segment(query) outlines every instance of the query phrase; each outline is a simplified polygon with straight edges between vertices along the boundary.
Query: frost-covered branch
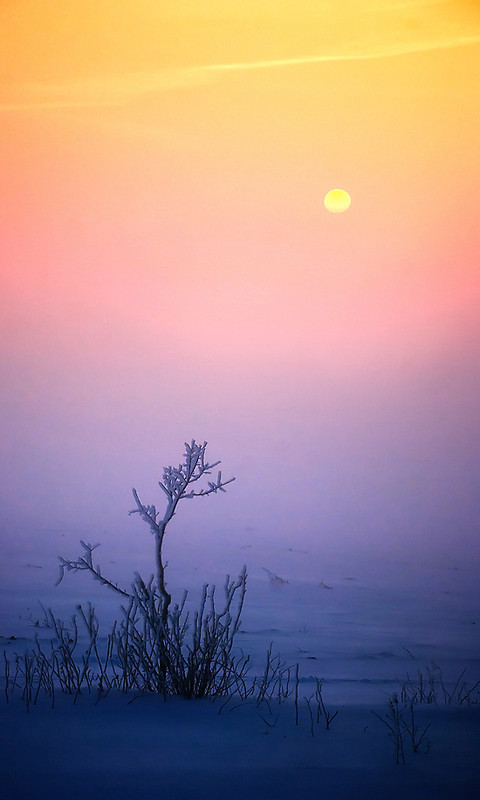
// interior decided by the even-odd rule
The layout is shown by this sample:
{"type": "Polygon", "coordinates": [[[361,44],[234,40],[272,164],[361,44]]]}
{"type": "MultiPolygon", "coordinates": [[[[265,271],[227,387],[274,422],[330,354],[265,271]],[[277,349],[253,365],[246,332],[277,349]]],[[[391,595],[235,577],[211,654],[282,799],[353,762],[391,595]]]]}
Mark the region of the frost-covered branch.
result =
{"type": "Polygon", "coordinates": [[[220,469],[217,473],[216,481],[208,480],[206,486],[197,491],[189,487],[203,477],[211,474],[213,468],[219,465],[222,461],[216,461],[210,464],[205,458],[206,442],[201,445],[192,440],[190,444],[185,443],[185,461],[177,467],[169,466],[164,467],[163,476],[163,481],[159,481],[159,485],[167,498],[167,506],[163,518],[160,520],[155,505],[143,504],[140,500],[137,492],[134,488],[132,491],[137,507],[128,513],[139,513],[144,521],[149,525],[153,533],[159,533],[162,526],[166,525],[174,515],[178,502],[183,499],[190,499],[194,497],[205,496],[220,491],[225,492],[225,486],[234,481],[234,477],[224,480],[220,469]]]}
{"type": "Polygon", "coordinates": [[[223,479],[221,469],[217,473],[216,480],[206,480],[206,485],[198,490],[192,488],[192,484],[211,474],[213,469],[219,465],[221,461],[208,462],[205,454],[207,443],[198,444],[193,439],[190,444],[185,442],[184,462],[176,467],[169,465],[163,468],[163,480],[158,483],[167,499],[167,504],[162,518],[155,506],[145,504],[141,501],[135,488],[132,491],[136,506],[129,514],[139,514],[155,536],[156,544],[157,587],[159,593],[163,600],[163,617],[166,622],[171,597],[167,591],[165,581],[165,568],[162,558],[162,546],[166,527],[175,514],[177,506],[180,500],[213,494],[219,491],[225,492],[225,486],[232,482],[235,478],[223,479]]]}
{"type": "Polygon", "coordinates": [[[100,546],[99,544],[92,545],[81,540],[80,543],[84,550],[84,554],[80,556],[77,560],[68,560],[59,555],[60,567],[60,575],[55,585],[58,585],[63,579],[65,571],[88,571],[93,575],[94,579],[107,586],[126,597],[133,596],[120,588],[109,580],[102,574],[100,566],[93,564],[93,550],[100,546]]]}
{"type": "MultiPolygon", "coordinates": [[[[208,479],[213,469],[219,465],[221,461],[208,462],[205,454],[207,443],[198,444],[193,439],[190,444],[185,443],[184,462],[177,467],[168,466],[163,469],[163,480],[158,483],[167,499],[167,504],[162,517],[154,505],[147,505],[141,501],[135,488],[132,490],[136,507],[128,513],[133,514],[138,513],[150,529],[155,538],[156,580],[156,595],[160,605],[162,625],[166,627],[171,597],[166,587],[165,576],[165,565],[163,561],[162,548],[166,527],[174,515],[180,500],[213,494],[226,491],[224,487],[236,479],[223,480],[222,473],[219,469],[215,480],[208,479]],[[191,487],[204,477],[207,483],[198,489],[191,487]]],[[[86,570],[99,582],[130,599],[134,597],[136,584],[132,585],[133,594],[123,590],[103,575],[99,565],[93,563],[93,550],[99,545],[91,545],[81,541],[84,552],[77,560],[68,560],[60,556],[60,575],[57,584],[61,582],[66,571],[86,570]]]]}

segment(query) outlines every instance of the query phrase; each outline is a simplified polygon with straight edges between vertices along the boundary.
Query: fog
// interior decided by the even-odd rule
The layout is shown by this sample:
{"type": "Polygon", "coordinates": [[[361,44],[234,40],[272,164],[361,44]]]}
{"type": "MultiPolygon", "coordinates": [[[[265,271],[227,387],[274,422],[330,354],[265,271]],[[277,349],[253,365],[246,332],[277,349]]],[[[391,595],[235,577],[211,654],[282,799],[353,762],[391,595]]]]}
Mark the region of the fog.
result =
{"type": "MultiPolygon", "coordinates": [[[[26,558],[39,547],[43,530],[52,529],[65,534],[65,555],[76,556],[79,538],[102,543],[104,550],[131,562],[132,547],[150,548],[149,535],[137,517],[127,516],[133,505],[131,488],[135,486],[143,500],[162,509],[163,495],[157,484],[164,466],[181,462],[186,439],[207,440],[210,460],[222,459],[223,476],[236,478],[224,494],[184,502],[171,525],[170,540],[188,541],[214,565],[219,545],[310,549],[320,565],[327,553],[362,560],[376,554],[437,564],[478,559],[480,422],[477,406],[480,378],[478,355],[470,345],[470,353],[452,351],[429,361],[368,365],[363,369],[332,372],[312,360],[312,365],[218,365],[199,362],[157,365],[150,356],[136,369],[128,353],[91,380],[87,361],[79,372],[75,361],[61,371],[42,369],[24,386],[18,368],[4,393],[1,497],[4,547],[18,530],[31,531],[31,539],[23,537],[26,558]]],[[[57,552],[51,552],[53,575],[57,552]]]]}

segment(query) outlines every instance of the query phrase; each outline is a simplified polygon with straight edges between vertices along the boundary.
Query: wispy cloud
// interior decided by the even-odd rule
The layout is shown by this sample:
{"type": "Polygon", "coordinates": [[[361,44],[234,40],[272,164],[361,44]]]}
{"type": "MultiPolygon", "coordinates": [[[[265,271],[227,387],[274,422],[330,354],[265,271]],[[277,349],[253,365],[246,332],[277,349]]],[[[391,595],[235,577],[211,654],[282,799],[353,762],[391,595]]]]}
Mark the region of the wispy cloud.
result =
{"type": "Polygon", "coordinates": [[[197,68],[197,72],[221,72],[257,70],[337,61],[354,60],[365,60],[383,58],[418,52],[442,49],[474,44],[480,42],[480,34],[469,36],[464,36],[451,40],[431,42],[426,41],[413,43],[405,42],[386,44],[379,44],[370,48],[365,48],[355,44],[342,52],[296,58],[287,58],[283,59],[211,65],[197,68]]]}
{"type": "Polygon", "coordinates": [[[199,85],[213,79],[201,68],[186,68],[182,69],[164,69],[148,72],[129,72],[118,74],[52,84],[29,83],[21,87],[17,101],[0,103],[0,110],[61,109],[108,107],[120,106],[139,97],[158,94],[184,87],[199,85]]]}
{"type": "Polygon", "coordinates": [[[460,33],[456,35],[424,39],[412,37],[401,41],[360,42],[344,43],[342,47],[317,55],[211,64],[175,69],[166,68],[147,72],[131,72],[52,84],[24,84],[14,100],[0,102],[0,111],[9,111],[115,107],[121,106],[140,98],[157,95],[169,91],[203,85],[229,73],[283,69],[339,61],[379,59],[419,52],[430,51],[472,45],[480,42],[480,32],[470,34],[460,33]]]}
{"type": "Polygon", "coordinates": [[[118,103],[109,101],[98,102],[94,102],[90,100],[80,101],[64,100],[58,101],[38,101],[22,102],[0,103],[0,111],[25,111],[38,109],[40,110],[85,108],[104,107],[110,107],[118,105],[118,103]]]}

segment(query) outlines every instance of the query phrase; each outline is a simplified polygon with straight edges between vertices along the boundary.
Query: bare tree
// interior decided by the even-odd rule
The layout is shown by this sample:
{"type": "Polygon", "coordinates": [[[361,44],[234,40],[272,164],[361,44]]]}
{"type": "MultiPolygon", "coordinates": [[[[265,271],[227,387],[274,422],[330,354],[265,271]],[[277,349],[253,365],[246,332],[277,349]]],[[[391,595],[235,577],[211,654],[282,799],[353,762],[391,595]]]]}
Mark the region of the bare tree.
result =
{"type": "MultiPolygon", "coordinates": [[[[166,586],[163,544],[167,526],[175,514],[180,501],[222,492],[235,478],[224,480],[219,469],[214,480],[208,478],[221,461],[209,462],[206,458],[207,441],[200,445],[193,440],[185,445],[184,461],[176,467],[166,466],[159,485],[167,500],[162,516],[156,508],[141,501],[135,487],[132,491],[136,506],[129,514],[138,513],[154,535],[156,572],[146,583],[137,572],[128,592],[103,575],[101,567],[93,562],[93,552],[98,546],[81,541],[83,553],[77,560],[69,560],[60,556],[60,583],[66,571],[85,571],[127,600],[121,607],[122,617],[115,621],[106,643],[106,652],[103,656],[99,644],[99,622],[91,603],[86,611],[79,604],[69,626],[56,617],[49,608],[45,613],[45,624],[54,634],[50,653],[44,652],[37,638],[34,650],[17,657],[14,663],[15,673],[10,678],[10,662],[5,658],[6,698],[24,680],[23,696],[27,704],[35,703],[41,688],[51,696],[53,707],[56,685],[76,699],[85,688],[88,692],[96,685],[100,697],[110,690],[153,692],[169,696],[224,698],[222,709],[234,696],[244,700],[257,695],[257,706],[269,705],[275,696],[279,703],[291,696],[290,670],[268,650],[266,667],[262,680],[248,678],[251,657],[233,645],[240,626],[246,590],[247,572],[245,565],[236,580],[226,575],[223,602],[218,602],[215,585],[204,584],[199,605],[194,611],[186,608],[187,590],[182,601],[174,604],[166,586]],[[77,614],[87,633],[87,649],[80,659],[74,654],[79,638],[77,614]]],[[[298,664],[296,682],[296,713],[298,719],[298,664]]]]}
{"type": "Polygon", "coordinates": [[[205,455],[207,443],[198,444],[193,440],[185,445],[184,462],[175,467],[169,465],[163,469],[163,480],[158,482],[168,501],[162,517],[154,505],[143,504],[135,488],[132,490],[136,506],[129,514],[138,513],[148,525],[155,538],[156,580],[154,574],[147,583],[137,572],[128,592],[104,576],[99,565],[93,563],[93,550],[99,546],[80,541],[84,552],[76,561],[60,557],[60,574],[57,584],[62,580],[66,571],[86,570],[96,579],[129,600],[126,607],[121,606],[125,618],[117,633],[113,636],[120,661],[124,664],[124,680],[126,687],[135,684],[158,692],[202,696],[207,693],[223,692],[234,682],[240,681],[249,658],[237,659],[232,653],[233,641],[239,627],[246,587],[246,567],[235,582],[227,576],[225,587],[225,606],[218,612],[215,606],[215,587],[204,586],[200,609],[194,613],[191,645],[184,641],[189,625],[189,613],[183,614],[187,594],[185,591],[183,602],[170,610],[172,597],[167,589],[162,548],[167,525],[175,515],[179,501],[221,492],[234,478],[224,480],[219,469],[215,480],[207,479],[221,462],[208,462],[205,455]],[[198,482],[206,478],[203,486],[198,482]]]}
{"type": "MultiPolygon", "coordinates": [[[[137,507],[128,513],[132,514],[139,513],[141,517],[148,525],[155,538],[156,586],[160,602],[160,614],[163,625],[166,626],[171,598],[166,586],[165,575],[165,566],[162,550],[166,527],[175,514],[178,504],[182,500],[208,496],[219,491],[225,492],[225,486],[234,481],[234,477],[223,480],[221,470],[217,472],[216,480],[207,480],[206,485],[197,490],[196,486],[199,481],[212,473],[213,469],[219,465],[220,461],[209,463],[205,456],[207,441],[200,445],[193,439],[190,444],[185,443],[184,462],[175,467],[165,466],[163,472],[163,481],[159,481],[159,485],[167,498],[167,505],[162,518],[154,505],[147,505],[142,503],[135,488],[132,491],[137,507]]],[[[60,566],[60,574],[57,585],[63,580],[65,571],[88,570],[94,578],[125,597],[134,598],[136,585],[146,586],[138,574],[137,581],[132,587],[133,593],[120,588],[104,576],[99,565],[93,563],[93,550],[99,546],[80,541],[85,552],[76,560],[69,560],[59,556],[60,566]]]]}
{"type": "Polygon", "coordinates": [[[232,478],[223,481],[220,469],[215,481],[208,480],[208,488],[204,487],[197,491],[191,486],[211,473],[221,462],[217,461],[210,464],[205,457],[207,442],[200,445],[193,440],[190,444],[185,443],[185,461],[177,467],[168,466],[164,468],[163,481],[159,481],[159,485],[167,497],[167,506],[162,518],[154,505],[146,505],[141,502],[135,487],[132,491],[137,507],[128,513],[132,514],[139,513],[141,517],[149,526],[155,537],[155,551],[157,582],[157,589],[162,601],[162,622],[166,624],[171,597],[166,587],[165,576],[165,567],[162,551],[164,537],[167,526],[175,514],[178,504],[181,500],[210,495],[219,491],[225,492],[225,486],[236,479],[232,478]]]}

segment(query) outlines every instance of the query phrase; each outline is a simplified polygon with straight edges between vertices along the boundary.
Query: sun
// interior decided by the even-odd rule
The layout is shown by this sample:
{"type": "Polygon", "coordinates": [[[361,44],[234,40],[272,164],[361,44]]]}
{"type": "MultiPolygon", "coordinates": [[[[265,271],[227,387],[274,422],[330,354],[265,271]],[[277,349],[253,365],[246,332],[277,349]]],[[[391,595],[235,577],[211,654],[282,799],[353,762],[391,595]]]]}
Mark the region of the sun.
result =
{"type": "Polygon", "coordinates": [[[325,207],[329,212],[339,214],[337,213],[342,213],[348,210],[351,204],[351,198],[348,192],[342,189],[337,188],[328,191],[324,198],[324,203],[325,207]]]}

